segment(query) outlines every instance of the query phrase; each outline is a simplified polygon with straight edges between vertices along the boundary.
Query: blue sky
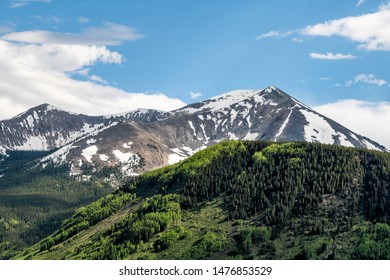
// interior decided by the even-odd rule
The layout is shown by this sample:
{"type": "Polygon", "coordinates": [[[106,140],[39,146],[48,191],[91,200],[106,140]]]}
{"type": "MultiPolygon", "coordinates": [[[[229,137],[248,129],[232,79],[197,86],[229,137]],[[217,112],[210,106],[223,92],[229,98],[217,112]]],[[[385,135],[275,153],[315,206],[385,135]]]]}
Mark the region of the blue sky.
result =
{"type": "Polygon", "coordinates": [[[218,0],[209,1],[191,0],[114,0],[110,1],[78,0],[0,0],[0,72],[0,102],[6,107],[0,114],[0,119],[10,117],[29,107],[46,102],[68,110],[93,114],[108,114],[144,107],[168,110],[199,100],[237,89],[259,89],[274,85],[352,129],[390,147],[390,138],[381,130],[390,120],[390,72],[388,68],[390,56],[390,1],[363,0],[325,1],[296,0],[242,1],[218,0]]]}

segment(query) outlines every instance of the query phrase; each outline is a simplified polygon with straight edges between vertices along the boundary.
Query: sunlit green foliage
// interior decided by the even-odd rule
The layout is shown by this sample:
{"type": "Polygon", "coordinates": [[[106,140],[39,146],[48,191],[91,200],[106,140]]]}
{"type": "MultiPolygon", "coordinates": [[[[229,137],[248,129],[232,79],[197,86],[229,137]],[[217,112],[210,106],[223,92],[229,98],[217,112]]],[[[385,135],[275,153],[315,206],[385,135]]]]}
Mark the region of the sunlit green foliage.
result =
{"type": "Polygon", "coordinates": [[[228,141],[216,145],[172,166],[153,171],[133,179],[129,186],[89,206],[81,209],[69,220],[62,223],[69,235],[57,239],[62,233],[50,236],[55,242],[48,238],[39,244],[40,248],[31,248],[35,253],[24,252],[23,258],[54,257],[57,249],[64,257],[86,259],[123,259],[127,258],[150,259],[156,258],[205,259],[221,258],[244,259],[309,259],[390,258],[386,248],[390,247],[389,239],[390,199],[390,155],[386,153],[327,145],[303,143],[276,143],[256,141],[228,141]],[[88,242],[76,243],[83,235],[88,242]],[[133,198],[132,192],[137,193],[137,199],[133,198]],[[204,210],[211,211],[209,215],[205,215],[204,210]],[[110,225],[106,229],[100,223],[110,225]]]}

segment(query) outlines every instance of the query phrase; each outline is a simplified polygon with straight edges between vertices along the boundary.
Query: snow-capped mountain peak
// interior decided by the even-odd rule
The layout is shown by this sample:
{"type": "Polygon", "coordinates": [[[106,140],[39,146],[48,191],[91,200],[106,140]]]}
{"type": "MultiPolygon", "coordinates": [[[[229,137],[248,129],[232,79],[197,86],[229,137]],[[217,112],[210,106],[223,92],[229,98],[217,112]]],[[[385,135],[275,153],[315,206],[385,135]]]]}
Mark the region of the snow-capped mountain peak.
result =
{"type": "Polygon", "coordinates": [[[114,166],[119,165],[125,174],[138,174],[151,169],[176,162],[191,155],[195,152],[226,139],[285,141],[304,141],[374,149],[385,151],[384,147],[351,131],[338,123],[316,112],[296,99],[274,86],[270,86],[262,90],[235,90],[198,102],[186,106],[180,109],[169,112],[145,109],[138,109],[125,113],[108,116],[94,117],[66,112],[48,104],[37,106],[11,119],[0,122],[0,153],[4,154],[6,150],[59,150],[41,160],[43,165],[48,161],[58,164],[67,163],[71,164],[71,174],[81,173],[81,167],[86,164],[91,165],[96,169],[106,166],[114,166]]]}

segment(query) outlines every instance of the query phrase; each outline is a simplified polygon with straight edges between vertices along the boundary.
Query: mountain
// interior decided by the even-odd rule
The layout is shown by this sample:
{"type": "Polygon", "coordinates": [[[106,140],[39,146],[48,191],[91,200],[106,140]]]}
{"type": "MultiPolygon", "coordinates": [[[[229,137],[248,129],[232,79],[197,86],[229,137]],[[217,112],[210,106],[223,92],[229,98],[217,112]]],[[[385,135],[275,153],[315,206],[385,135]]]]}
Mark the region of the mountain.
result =
{"type": "Polygon", "coordinates": [[[133,179],[115,192],[91,204],[77,210],[72,217],[64,221],[57,231],[15,257],[17,259],[245,259],[390,259],[390,153],[314,143],[296,142],[281,143],[258,141],[223,141],[176,164],[145,173],[133,179]]]}
{"type": "Polygon", "coordinates": [[[48,104],[42,104],[18,115],[11,119],[0,121],[0,143],[2,150],[6,149],[13,150],[40,150],[47,151],[59,148],[80,138],[86,135],[104,130],[111,126],[124,121],[149,121],[153,120],[155,116],[161,112],[154,110],[148,110],[140,109],[127,113],[109,116],[89,116],[67,112],[48,104]]]}
{"type": "Polygon", "coordinates": [[[276,87],[271,86],[263,90],[236,90],[169,112],[141,109],[119,115],[94,117],[66,112],[46,104],[33,108],[9,120],[0,122],[0,148],[11,150],[57,150],[40,161],[44,165],[49,163],[70,165],[70,174],[80,174],[88,170],[96,170],[106,167],[118,167],[127,175],[139,174],[152,169],[174,163],[190,156],[196,152],[224,140],[233,139],[245,140],[294,141],[314,142],[385,151],[384,147],[364,137],[353,132],[334,121],[316,112],[276,87]]]}

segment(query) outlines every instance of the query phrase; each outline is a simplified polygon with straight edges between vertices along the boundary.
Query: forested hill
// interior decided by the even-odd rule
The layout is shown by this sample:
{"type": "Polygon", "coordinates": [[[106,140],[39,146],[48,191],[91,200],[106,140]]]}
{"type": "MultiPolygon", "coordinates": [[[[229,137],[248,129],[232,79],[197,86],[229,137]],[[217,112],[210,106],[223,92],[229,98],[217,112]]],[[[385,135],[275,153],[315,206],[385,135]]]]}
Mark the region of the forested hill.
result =
{"type": "Polygon", "coordinates": [[[256,141],[225,141],[199,152],[188,159],[171,166],[146,173],[114,193],[78,210],[73,217],[65,221],[58,231],[16,257],[23,259],[226,259],[390,259],[390,154],[362,149],[356,149],[330,145],[302,143],[276,143],[256,141]]]}

